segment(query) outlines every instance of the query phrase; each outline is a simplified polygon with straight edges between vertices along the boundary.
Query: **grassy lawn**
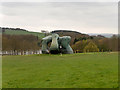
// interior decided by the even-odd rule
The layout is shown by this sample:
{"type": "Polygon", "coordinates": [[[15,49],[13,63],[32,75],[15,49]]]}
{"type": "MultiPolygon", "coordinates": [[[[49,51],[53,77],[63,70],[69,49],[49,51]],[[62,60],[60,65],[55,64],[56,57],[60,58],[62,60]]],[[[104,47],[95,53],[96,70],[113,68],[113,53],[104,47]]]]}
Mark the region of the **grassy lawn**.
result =
{"type": "Polygon", "coordinates": [[[118,53],[86,53],[81,54],[61,55],[37,55],[19,56],[3,56],[3,88],[114,88],[118,87],[118,53]]]}

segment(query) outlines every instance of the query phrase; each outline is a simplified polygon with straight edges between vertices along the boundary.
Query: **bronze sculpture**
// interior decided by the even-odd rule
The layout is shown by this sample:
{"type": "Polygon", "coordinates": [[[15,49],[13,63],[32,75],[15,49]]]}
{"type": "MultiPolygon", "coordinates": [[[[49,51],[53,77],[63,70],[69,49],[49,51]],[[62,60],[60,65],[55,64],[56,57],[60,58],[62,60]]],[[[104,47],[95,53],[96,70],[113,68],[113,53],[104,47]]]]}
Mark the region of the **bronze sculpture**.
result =
{"type": "Polygon", "coordinates": [[[72,54],[73,52],[73,51],[70,45],[69,45],[71,38],[70,36],[65,36],[61,37],[60,38],[58,34],[54,34],[50,35],[42,39],[42,53],[45,54],[50,54],[48,53],[55,54],[60,54],[58,53],[67,54],[72,54]],[[49,49],[48,44],[51,42],[50,48],[49,49]]]}

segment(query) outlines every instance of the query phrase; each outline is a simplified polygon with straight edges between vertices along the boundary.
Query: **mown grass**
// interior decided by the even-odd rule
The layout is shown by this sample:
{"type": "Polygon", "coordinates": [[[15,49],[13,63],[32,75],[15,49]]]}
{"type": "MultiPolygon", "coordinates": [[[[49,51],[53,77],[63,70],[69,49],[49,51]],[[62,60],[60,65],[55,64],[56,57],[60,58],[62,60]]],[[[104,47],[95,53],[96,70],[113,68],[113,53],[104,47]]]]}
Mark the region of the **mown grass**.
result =
{"type": "Polygon", "coordinates": [[[117,88],[118,86],[118,53],[82,53],[84,54],[57,55],[38,55],[18,56],[3,56],[3,88],[117,88]]]}
{"type": "Polygon", "coordinates": [[[7,30],[3,33],[13,35],[34,35],[40,37],[38,38],[42,38],[45,37],[44,33],[32,32],[25,31],[13,30],[7,30]]]}

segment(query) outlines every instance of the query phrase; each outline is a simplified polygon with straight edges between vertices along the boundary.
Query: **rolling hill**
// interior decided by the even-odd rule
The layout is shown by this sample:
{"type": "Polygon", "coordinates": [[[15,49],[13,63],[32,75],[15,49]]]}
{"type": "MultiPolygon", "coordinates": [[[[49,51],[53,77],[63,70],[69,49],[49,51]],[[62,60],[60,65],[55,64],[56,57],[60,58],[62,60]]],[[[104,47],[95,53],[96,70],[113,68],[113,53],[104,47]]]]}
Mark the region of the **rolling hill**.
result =
{"type": "Polygon", "coordinates": [[[32,35],[37,36],[41,39],[47,35],[50,35],[50,33],[55,33],[59,35],[60,37],[63,36],[71,36],[71,42],[70,43],[71,45],[80,40],[92,39],[97,38],[103,38],[105,37],[101,35],[93,36],[92,36],[88,34],[84,34],[76,31],[68,30],[55,30],[51,32],[46,34],[42,32],[32,32],[24,29],[16,28],[7,28],[1,27],[0,31],[2,31],[2,34],[17,35],[32,35]]]}
{"type": "Polygon", "coordinates": [[[30,31],[18,28],[2,28],[2,32],[3,34],[16,35],[30,35],[39,36],[37,37],[41,38],[45,37],[45,34],[44,33],[34,32],[30,32],[30,31]]]}
{"type": "Polygon", "coordinates": [[[81,33],[76,31],[68,30],[55,30],[50,33],[56,33],[60,36],[71,36],[71,43],[69,44],[73,45],[71,44],[76,44],[74,43],[80,40],[84,40],[98,38],[103,38],[105,37],[101,35],[97,36],[89,36],[91,35],[81,33]]]}

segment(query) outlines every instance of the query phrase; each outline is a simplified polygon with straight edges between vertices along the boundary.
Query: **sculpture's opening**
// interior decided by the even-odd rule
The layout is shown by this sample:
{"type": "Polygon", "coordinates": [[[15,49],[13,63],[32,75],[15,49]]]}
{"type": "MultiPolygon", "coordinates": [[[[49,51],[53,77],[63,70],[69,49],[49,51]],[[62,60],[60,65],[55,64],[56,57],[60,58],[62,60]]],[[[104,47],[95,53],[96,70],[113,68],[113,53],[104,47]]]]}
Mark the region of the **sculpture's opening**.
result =
{"type": "Polygon", "coordinates": [[[60,52],[57,50],[50,50],[50,53],[53,54],[58,54],[60,52]]]}

